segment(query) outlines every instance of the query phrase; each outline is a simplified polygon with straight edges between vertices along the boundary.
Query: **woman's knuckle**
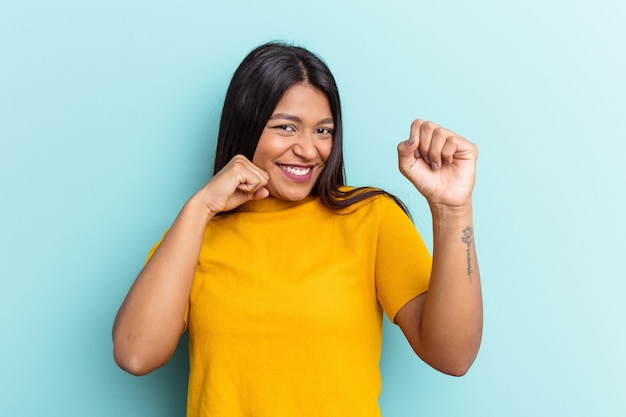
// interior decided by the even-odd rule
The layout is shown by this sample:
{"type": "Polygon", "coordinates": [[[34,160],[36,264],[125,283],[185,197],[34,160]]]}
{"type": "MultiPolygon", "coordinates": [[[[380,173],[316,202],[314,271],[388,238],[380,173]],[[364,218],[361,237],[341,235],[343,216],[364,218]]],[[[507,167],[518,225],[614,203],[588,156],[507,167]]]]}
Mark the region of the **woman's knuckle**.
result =
{"type": "Polygon", "coordinates": [[[411,124],[411,128],[418,128],[425,122],[421,119],[415,119],[411,124]]]}

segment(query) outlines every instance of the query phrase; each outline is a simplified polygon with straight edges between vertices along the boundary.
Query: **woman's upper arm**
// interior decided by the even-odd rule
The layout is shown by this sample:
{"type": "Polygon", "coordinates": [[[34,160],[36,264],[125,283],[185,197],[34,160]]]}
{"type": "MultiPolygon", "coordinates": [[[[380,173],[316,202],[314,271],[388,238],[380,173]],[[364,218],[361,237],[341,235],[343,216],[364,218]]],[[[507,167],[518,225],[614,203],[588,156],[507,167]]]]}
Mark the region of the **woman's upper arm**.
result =
{"type": "Polygon", "coordinates": [[[420,333],[422,317],[427,293],[426,291],[407,302],[397,313],[395,317],[395,321],[404,334],[407,340],[415,352],[420,356],[420,333]]]}

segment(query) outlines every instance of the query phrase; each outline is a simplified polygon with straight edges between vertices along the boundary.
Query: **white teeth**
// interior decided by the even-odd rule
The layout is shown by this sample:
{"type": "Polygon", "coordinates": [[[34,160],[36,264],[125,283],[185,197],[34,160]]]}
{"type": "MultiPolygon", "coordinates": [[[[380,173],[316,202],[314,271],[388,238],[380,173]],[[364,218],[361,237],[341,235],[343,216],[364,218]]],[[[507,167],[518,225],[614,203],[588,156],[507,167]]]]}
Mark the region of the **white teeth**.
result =
{"type": "Polygon", "coordinates": [[[311,168],[309,167],[303,168],[305,167],[297,167],[281,165],[281,168],[290,173],[295,175],[302,176],[306,175],[310,172],[311,168]]]}

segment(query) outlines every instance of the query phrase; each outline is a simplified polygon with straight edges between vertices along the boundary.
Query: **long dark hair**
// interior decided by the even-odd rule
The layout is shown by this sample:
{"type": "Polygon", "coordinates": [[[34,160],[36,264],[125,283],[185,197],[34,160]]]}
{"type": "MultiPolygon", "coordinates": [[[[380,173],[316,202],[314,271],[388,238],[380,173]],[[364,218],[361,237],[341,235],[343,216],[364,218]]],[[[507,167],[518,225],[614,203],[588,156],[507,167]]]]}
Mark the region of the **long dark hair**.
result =
{"type": "Polygon", "coordinates": [[[339,94],[334,77],[325,63],[317,56],[304,48],[278,42],[270,42],[257,47],[246,56],[234,73],[225,98],[219,129],[214,168],[214,174],[218,173],[236,154],[241,154],[252,161],[262,131],[284,93],[291,87],[299,83],[309,84],[324,93],[328,99],[334,123],[333,145],[328,159],[317,183],[311,192],[318,196],[323,205],[332,210],[340,210],[379,194],[389,195],[407,213],[407,209],[399,199],[383,190],[371,187],[363,187],[342,191],[340,187],[345,185],[345,172],[343,158],[341,108],[339,94]]]}

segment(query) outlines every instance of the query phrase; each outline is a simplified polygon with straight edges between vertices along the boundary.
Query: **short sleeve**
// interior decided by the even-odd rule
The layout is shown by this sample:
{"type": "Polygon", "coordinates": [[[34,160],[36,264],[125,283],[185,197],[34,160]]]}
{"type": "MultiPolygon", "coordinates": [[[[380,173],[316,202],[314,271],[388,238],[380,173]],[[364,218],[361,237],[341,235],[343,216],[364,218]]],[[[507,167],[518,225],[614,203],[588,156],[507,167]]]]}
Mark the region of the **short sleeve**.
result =
{"type": "Polygon", "coordinates": [[[430,254],[420,235],[406,213],[392,200],[386,197],[380,197],[380,220],[379,225],[375,268],[377,297],[383,309],[391,321],[395,323],[395,315],[407,302],[428,290],[432,261],[430,254]]]}

